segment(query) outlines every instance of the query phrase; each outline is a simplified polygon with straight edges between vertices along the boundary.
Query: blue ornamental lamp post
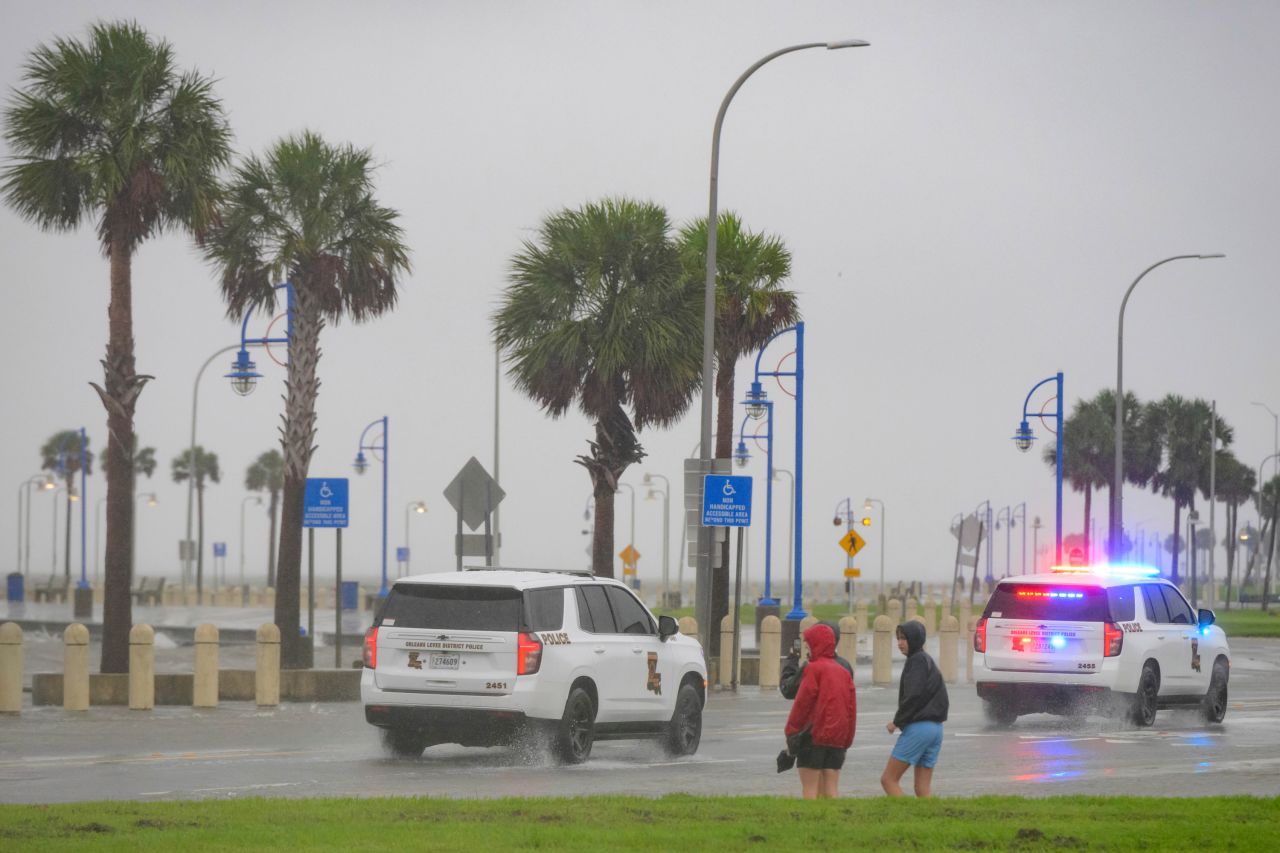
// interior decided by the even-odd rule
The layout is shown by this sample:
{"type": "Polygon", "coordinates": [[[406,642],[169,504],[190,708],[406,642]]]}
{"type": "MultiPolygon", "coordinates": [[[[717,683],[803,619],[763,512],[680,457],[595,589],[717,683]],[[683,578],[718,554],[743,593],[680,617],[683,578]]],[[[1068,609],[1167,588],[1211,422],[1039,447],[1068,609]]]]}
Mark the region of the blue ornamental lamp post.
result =
{"type": "Polygon", "coordinates": [[[384,416],[369,423],[362,431],[354,464],[355,473],[362,475],[368,469],[368,462],[363,451],[369,450],[376,458],[380,455],[382,467],[382,541],[381,564],[381,582],[379,598],[385,598],[388,591],[387,575],[388,521],[388,467],[389,445],[389,416],[384,416]],[[375,435],[371,442],[365,442],[369,432],[374,426],[381,426],[381,435],[375,435]]]}
{"type": "MultiPolygon", "coordinates": [[[[771,594],[772,517],[774,468],[773,463],[773,401],[763,400],[754,402],[747,401],[748,405],[763,405],[766,413],[766,434],[755,433],[752,437],[757,440],[764,439],[766,443],[767,476],[766,497],[765,545],[765,563],[763,596],[757,601],[757,607],[775,608],[766,614],[776,615],[779,602],[771,594]]],[[[752,416],[749,411],[741,423],[739,433],[739,441],[733,455],[739,467],[745,467],[751,457],[745,443],[745,427],[752,416]]]]}
{"type": "Polygon", "coordinates": [[[1063,442],[1064,418],[1063,373],[1059,372],[1052,376],[1045,378],[1032,387],[1025,398],[1021,422],[1013,438],[1016,447],[1024,453],[1030,450],[1036,437],[1029,425],[1029,417],[1039,417],[1042,421],[1046,417],[1055,417],[1056,459],[1056,497],[1055,514],[1056,522],[1055,545],[1055,565],[1062,565],[1062,505],[1063,483],[1063,442]],[[1031,398],[1038,389],[1049,382],[1056,383],[1055,407],[1053,412],[1042,411],[1037,414],[1028,416],[1028,408],[1031,398]]]}

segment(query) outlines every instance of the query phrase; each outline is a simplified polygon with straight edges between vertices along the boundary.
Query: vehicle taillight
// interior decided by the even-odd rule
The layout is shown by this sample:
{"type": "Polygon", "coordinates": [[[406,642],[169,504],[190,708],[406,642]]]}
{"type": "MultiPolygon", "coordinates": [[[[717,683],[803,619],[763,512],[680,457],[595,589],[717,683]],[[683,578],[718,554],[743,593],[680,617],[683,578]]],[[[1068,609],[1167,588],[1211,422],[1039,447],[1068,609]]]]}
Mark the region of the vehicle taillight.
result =
{"type": "Polygon", "coordinates": [[[369,629],[364,639],[362,660],[365,668],[376,668],[377,654],[377,643],[378,627],[375,626],[369,629]]]}
{"type": "Polygon", "coordinates": [[[532,633],[521,632],[518,636],[517,657],[517,675],[535,674],[539,669],[543,645],[537,635],[532,633]]]}
{"type": "Polygon", "coordinates": [[[1111,657],[1120,655],[1123,643],[1124,633],[1115,623],[1104,623],[1104,657],[1111,657]]]}
{"type": "Polygon", "coordinates": [[[985,654],[986,640],[987,618],[979,618],[975,626],[974,639],[974,650],[985,654]]]}

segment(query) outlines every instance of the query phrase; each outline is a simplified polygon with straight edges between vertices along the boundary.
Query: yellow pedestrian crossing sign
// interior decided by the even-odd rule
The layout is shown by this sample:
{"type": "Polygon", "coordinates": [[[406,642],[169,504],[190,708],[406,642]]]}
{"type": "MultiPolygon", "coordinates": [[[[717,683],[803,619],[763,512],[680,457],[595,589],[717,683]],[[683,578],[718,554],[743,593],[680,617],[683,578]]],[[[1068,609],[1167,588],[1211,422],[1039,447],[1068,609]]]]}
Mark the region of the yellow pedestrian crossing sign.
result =
{"type": "Polygon", "coordinates": [[[864,539],[858,534],[856,530],[850,529],[843,538],[839,540],[840,547],[851,557],[856,555],[866,544],[864,539]]]}
{"type": "Polygon", "coordinates": [[[630,575],[635,573],[638,560],[641,555],[632,545],[629,544],[617,555],[622,559],[623,563],[624,574],[630,575]]]}

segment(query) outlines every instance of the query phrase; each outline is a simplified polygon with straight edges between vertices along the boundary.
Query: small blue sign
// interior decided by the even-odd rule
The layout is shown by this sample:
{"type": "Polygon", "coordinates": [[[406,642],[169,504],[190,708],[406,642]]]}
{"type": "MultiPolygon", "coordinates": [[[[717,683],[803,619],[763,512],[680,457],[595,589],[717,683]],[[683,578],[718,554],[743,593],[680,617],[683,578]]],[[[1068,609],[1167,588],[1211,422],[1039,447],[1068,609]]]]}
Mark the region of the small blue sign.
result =
{"type": "Polygon", "coordinates": [[[407,547],[396,547],[396,558],[397,562],[408,562],[410,554],[410,549],[407,547]]]}
{"type": "Polygon", "coordinates": [[[303,528],[344,528],[348,526],[348,480],[344,478],[307,478],[304,499],[303,528]]]}
{"type": "Polygon", "coordinates": [[[226,543],[222,542],[216,542],[212,544],[214,558],[226,556],[226,543]]]}
{"type": "Polygon", "coordinates": [[[702,525],[716,527],[743,527],[750,526],[751,518],[752,477],[742,476],[706,475],[704,479],[702,516],[702,525]]]}

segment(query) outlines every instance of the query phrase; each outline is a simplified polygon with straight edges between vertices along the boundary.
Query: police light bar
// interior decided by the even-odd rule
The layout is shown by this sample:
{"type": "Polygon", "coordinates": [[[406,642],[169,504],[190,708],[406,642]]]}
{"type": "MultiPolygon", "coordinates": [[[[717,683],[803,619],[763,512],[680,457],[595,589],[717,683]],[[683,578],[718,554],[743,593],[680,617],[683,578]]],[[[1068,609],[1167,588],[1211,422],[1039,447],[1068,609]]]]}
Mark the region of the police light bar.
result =
{"type": "Polygon", "coordinates": [[[1057,574],[1089,574],[1112,577],[1159,577],[1159,570],[1154,567],[1137,564],[1105,564],[1096,566],[1056,566],[1051,568],[1051,572],[1057,574]]]}

